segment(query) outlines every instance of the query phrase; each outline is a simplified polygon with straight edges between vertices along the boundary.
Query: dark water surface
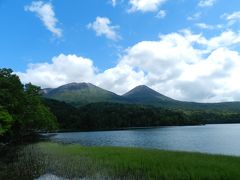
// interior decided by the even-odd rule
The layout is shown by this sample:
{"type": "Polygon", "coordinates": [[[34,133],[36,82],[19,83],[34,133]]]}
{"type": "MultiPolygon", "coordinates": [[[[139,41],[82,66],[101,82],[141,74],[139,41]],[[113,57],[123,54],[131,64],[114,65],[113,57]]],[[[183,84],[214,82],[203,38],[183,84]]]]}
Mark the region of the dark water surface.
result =
{"type": "Polygon", "coordinates": [[[240,156],[240,124],[223,124],[219,125],[192,126],[172,127],[165,127],[146,129],[123,130],[117,131],[110,131],[88,132],[60,133],[58,133],[50,138],[54,141],[66,143],[75,143],[80,144],[86,146],[111,146],[134,147],[151,148],[167,150],[188,151],[194,151],[199,152],[216,154],[235,155],[240,156]]]}

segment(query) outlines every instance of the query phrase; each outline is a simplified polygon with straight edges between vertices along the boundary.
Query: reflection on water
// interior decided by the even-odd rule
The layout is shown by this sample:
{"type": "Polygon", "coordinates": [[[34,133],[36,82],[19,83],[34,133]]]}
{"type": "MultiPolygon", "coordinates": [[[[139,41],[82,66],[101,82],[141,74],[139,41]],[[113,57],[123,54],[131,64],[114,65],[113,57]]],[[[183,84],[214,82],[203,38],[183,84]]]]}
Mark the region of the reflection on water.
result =
{"type": "Polygon", "coordinates": [[[56,176],[57,175],[50,174],[47,174],[43,175],[40,177],[34,180],[70,180],[65,178],[64,178],[56,176]]]}
{"type": "MultiPolygon", "coordinates": [[[[90,180],[90,178],[75,178],[67,179],[69,178],[64,178],[51,174],[47,174],[43,175],[40,177],[34,180],[90,180]]],[[[100,180],[103,178],[97,178],[100,180]]]]}
{"type": "Polygon", "coordinates": [[[167,127],[147,129],[124,130],[118,131],[87,132],[65,133],[59,133],[52,137],[51,138],[52,140],[65,143],[76,143],[87,146],[114,146],[135,147],[152,148],[168,150],[193,151],[208,153],[218,154],[235,155],[240,155],[240,124],[223,124],[219,125],[194,126],[172,127],[167,127]]]}

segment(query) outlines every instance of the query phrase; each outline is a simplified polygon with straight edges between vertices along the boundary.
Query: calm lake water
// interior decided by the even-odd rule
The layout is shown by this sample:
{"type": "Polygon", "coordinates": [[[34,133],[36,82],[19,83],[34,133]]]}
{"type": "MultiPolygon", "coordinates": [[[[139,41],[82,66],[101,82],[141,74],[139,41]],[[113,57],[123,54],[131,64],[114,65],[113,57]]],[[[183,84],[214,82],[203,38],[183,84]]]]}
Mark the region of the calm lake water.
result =
{"type": "Polygon", "coordinates": [[[240,124],[226,124],[222,125],[216,125],[194,126],[172,127],[165,127],[146,129],[123,130],[117,131],[86,132],[66,133],[58,133],[50,138],[54,141],[66,143],[75,143],[80,144],[86,146],[111,146],[134,147],[151,148],[167,150],[188,151],[192,151],[215,154],[236,155],[240,156],[240,124]]]}

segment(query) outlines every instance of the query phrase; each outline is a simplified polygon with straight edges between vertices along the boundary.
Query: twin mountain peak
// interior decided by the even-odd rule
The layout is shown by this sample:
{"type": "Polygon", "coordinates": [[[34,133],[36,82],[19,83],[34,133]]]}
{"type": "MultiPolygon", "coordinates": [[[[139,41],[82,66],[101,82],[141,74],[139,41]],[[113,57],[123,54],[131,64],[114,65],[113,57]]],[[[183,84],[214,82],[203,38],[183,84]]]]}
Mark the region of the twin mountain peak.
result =
{"type": "Polygon", "coordinates": [[[101,88],[90,83],[71,83],[55,88],[47,88],[42,90],[42,93],[45,98],[52,99],[65,102],[77,107],[92,103],[106,102],[113,103],[123,103],[138,104],[149,105],[159,107],[178,109],[203,109],[207,110],[211,109],[218,110],[226,109],[235,111],[240,109],[240,102],[234,102],[212,103],[204,103],[186,102],[175,100],[163,95],[156,91],[155,91],[147,86],[143,85],[138,86],[134,88],[128,92],[120,96],[110,91],[101,88]]]}
{"type": "Polygon", "coordinates": [[[43,94],[44,97],[61,101],[64,101],[68,103],[75,104],[83,105],[84,104],[96,102],[115,102],[142,101],[152,101],[157,99],[165,101],[172,101],[172,99],[165,96],[144,85],[141,85],[136,87],[125,94],[121,96],[114,93],[101,88],[90,83],[71,83],[59,87],[57,88],[47,88],[42,90],[43,94]]]}

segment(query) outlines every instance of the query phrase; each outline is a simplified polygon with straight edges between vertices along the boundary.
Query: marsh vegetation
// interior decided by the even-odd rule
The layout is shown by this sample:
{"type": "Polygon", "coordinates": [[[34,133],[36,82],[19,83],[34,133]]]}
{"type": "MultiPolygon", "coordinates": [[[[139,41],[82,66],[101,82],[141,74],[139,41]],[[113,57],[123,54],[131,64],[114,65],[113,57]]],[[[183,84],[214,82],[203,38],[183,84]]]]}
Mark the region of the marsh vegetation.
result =
{"type": "Polygon", "coordinates": [[[236,157],[216,155],[211,155],[196,153],[189,153],[169,151],[154,150],[150,150],[134,148],[106,147],[86,147],[78,145],[68,145],[46,142],[33,144],[19,147],[13,151],[8,151],[4,157],[1,157],[0,175],[0,179],[23,179],[25,180],[37,178],[45,174],[53,174],[57,176],[71,179],[76,178],[105,179],[229,179],[234,180],[240,178],[240,173],[239,169],[240,165],[240,158],[236,157]]]}

